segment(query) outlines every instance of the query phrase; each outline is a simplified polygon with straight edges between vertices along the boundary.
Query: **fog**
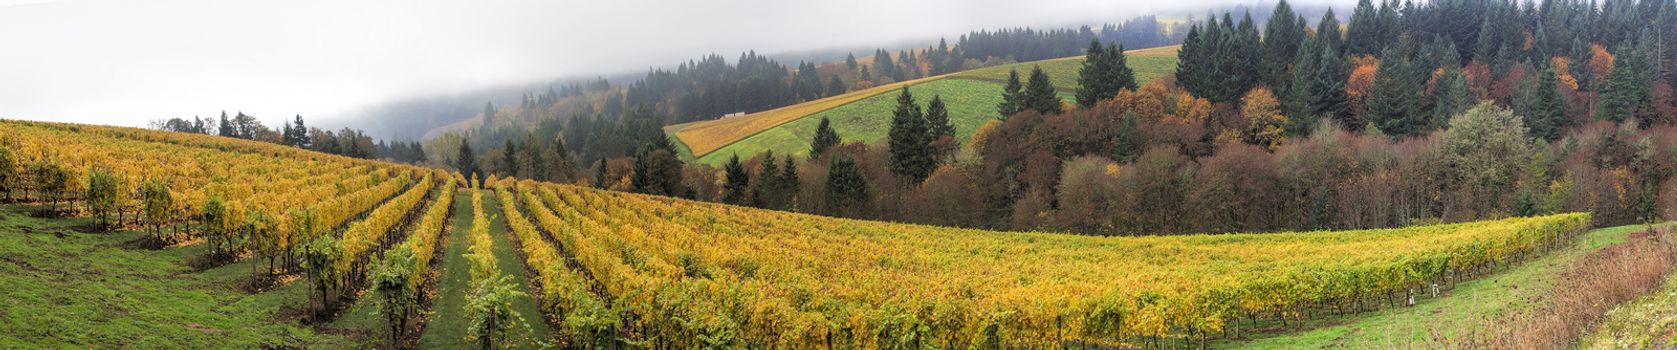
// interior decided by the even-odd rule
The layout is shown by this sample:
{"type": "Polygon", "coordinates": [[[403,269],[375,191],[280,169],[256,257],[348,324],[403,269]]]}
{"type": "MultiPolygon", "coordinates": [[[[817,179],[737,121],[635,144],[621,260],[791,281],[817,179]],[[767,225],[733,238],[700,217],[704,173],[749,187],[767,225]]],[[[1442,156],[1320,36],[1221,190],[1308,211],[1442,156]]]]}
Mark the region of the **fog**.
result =
{"type": "Polygon", "coordinates": [[[272,125],[297,113],[312,121],[352,118],[359,110],[391,100],[542,81],[563,77],[642,71],[714,52],[733,59],[741,52],[784,53],[843,47],[869,47],[958,35],[976,29],[1024,26],[1045,28],[1116,22],[1141,14],[1201,14],[1212,8],[1246,3],[1266,11],[1273,2],[1207,0],[1149,1],[848,0],[844,1],[776,1],[772,0],[670,1],[623,0],[591,1],[492,0],[488,1],[234,1],[212,0],[109,1],[0,0],[0,118],[62,121],[137,126],[155,119],[244,111],[272,125]]]}

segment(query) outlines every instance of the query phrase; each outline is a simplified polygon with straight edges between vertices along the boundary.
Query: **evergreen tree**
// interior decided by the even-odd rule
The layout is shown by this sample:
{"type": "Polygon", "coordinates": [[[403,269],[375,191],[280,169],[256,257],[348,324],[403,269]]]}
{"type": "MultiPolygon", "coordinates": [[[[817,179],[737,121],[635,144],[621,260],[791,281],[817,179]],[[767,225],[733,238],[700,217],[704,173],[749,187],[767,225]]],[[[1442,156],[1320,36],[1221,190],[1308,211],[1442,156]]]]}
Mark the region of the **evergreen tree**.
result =
{"type": "Polygon", "coordinates": [[[889,170],[894,174],[904,179],[906,183],[917,185],[931,174],[937,165],[936,151],[931,143],[932,139],[930,127],[906,85],[897,99],[898,104],[893,114],[892,123],[889,132],[889,151],[890,155],[889,170]]]}
{"type": "Polygon", "coordinates": [[[872,66],[874,67],[873,74],[880,78],[891,77],[897,77],[899,74],[896,69],[896,64],[889,53],[881,49],[876,52],[872,66]]]}
{"type": "Polygon", "coordinates": [[[779,206],[780,209],[793,209],[797,206],[796,199],[800,184],[800,180],[797,171],[797,164],[792,155],[786,155],[781,169],[781,173],[777,178],[779,185],[778,191],[781,195],[779,206]]]}
{"type": "Polygon", "coordinates": [[[934,140],[940,137],[955,137],[955,128],[951,123],[946,106],[939,95],[934,95],[933,99],[929,102],[926,108],[925,117],[928,123],[931,136],[929,137],[934,140]]]}
{"type": "Polygon", "coordinates": [[[475,155],[471,149],[469,140],[462,140],[460,147],[457,152],[456,162],[456,166],[461,173],[465,175],[467,179],[475,179],[479,185],[486,178],[481,172],[475,159],[475,155]]]}
{"type": "Polygon", "coordinates": [[[858,66],[858,63],[853,53],[848,53],[845,62],[847,67],[851,70],[856,70],[858,66]]]}
{"type": "Polygon", "coordinates": [[[635,156],[631,178],[631,189],[636,192],[655,195],[670,196],[681,196],[685,192],[682,186],[682,164],[668,148],[664,148],[653,145],[647,145],[635,156]]]}
{"type": "Polygon", "coordinates": [[[836,96],[844,93],[848,90],[840,78],[836,74],[830,77],[828,85],[826,89],[826,96],[836,96]]]}
{"type": "Polygon", "coordinates": [[[486,104],[483,112],[483,125],[488,126],[492,125],[495,120],[496,115],[497,111],[491,102],[486,102],[486,104]]]}
{"type": "Polygon", "coordinates": [[[1359,0],[1353,11],[1346,33],[1346,51],[1353,55],[1372,55],[1380,52],[1381,42],[1380,25],[1378,21],[1379,12],[1369,0],[1359,0]]]}
{"type": "Polygon", "coordinates": [[[1122,47],[1113,45],[1101,46],[1098,40],[1092,40],[1085,60],[1079,74],[1079,80],[1080,87],[1076,96],[1079,106],[1086,108],[1090,107],[1099,101],[1112,98],[1121,89],[1136,89],[1133,73],[1127,66],[1122,47]]]}
{"type": "Polygon", "coordinates": [[[1062,103],[1047,75],[1041,70],[1040,66],[1034,66],[1024,90],[1022,102],[1024,108],[1034,110],[1044,115],[1053,114],[1058,114],[1062,112],[1062,103]]]}
{"type": "Polygon", "coordinates": [[[295,116],[295,122],[290,125],[286,131],[285,135],[287,144],[294,147],[309,148],[310,140],[307,134],[308,132],[303,120],[300,114],[295,116]]]}
{"type": "Polygon", "coordinates": [[[1117,128],[1114,138],[1115,143],[1112,155],[1112,158],[1119,163],[1128,163],[1135,160],[1142,152],[1142,145],[1137,124],[1137,117],[1133,111],[1124,114],[1117,128]]]}
{"type": "Polygon", "coordinates": [[[868,202],[870,196],[866,179],[862,175],[855,162],[849,156],[841,155],[836,157],[829,163],[828,174],[824,188],[830,213],[841,213],[852,210],[868,202]]]}
{"type": "Polygon", "coordinates": [[[998,112],[1003,120],[1012,115],[1021,112],[1026,109],[1022,92],[1022,85],[1017,70],[1010,69],[1009,73],[1009,77],[1004,87],[1003,96],[1003,101],[997,106],[998,112]]]}
{"type": "Polygon", "coordinates": [[[520,161],[517,150],[519,150],[511,138],[505,141],[503,151],[503,167],[501,170],[504,175],[510,177],[519,175],[520,161]]]}
{"type": "Polygon", "coordinates": [[[1606,85],[1601,94],[1601,99],[1597,106],[1596,118],[1619,122],[1635,117],[1637,108],[1649,102],[1649,82],[1647,78],[1644,58],[1628,44],[1622,44],[1616,51],[1616,59],[1608,76],[1606,85]]]}
{"type": "Polygon", "coordinates": [[[1434,84],[1432,115],[1430,128],[1436,130],[1447,126],[1451,117],[1463,113],[1475,104],[1468,88],[1466,79],[1459,68],[1453,67],[1446,67],[1444,72],[1434,84]]]}
{"type": "Polygon", "coordinates": [[[810,157],[816,157],[822,155],[829,149],[841,143],[840,137],[831,126],[828,118],[823,117],[817,128],[811,143],[810,157]]]}
{"type": "Polygon", "coordinates": [[[1561,94],[1557,91],[1558,79],[1553,67],[1548,67],[1531,87],[1520,95],[1528,101],[1520,106],[1530,127],[1529,131],[1532,137],[1545,140],[1556,140],[1561,136],[1564,129],[1570,126],[1570,120],[1567,116],[1565,103],[1561,94]]]}
{"type": "Polygon", "coordinates": [[[1423,132],[1427,125],[1425,115],[1421,113],[1421,82],[1416,81],[1411,62],[1400,50],[1386,49],[1382,55],[1382,59],[1377,66],[1375,78],[1368,97],[1368,120],[1383,132],[1392,136],[1404,136],[1423,132]]]}
{"type": "Polygon", "coordinates": [[[218,125],[219,126],[217,135],[224,137],[238,137],[238,133],[234,124],[229,119],[225,111],[222,111],[218,125]]]}
{"type": "Polygon", "coordinates": [[[1276,6],[1265,26],[1259,65],[1261,81],[1273,91],[1280,92],[1286,91],[1291,78],[1289,66],[1294,63],[1298,51],[1304,40],[1306,24],[1304,18],[1295,13],[1286,1],[1282,0],[1276,6]]]}
{"type": "Polygon", "coordinates": [[[772,209],[779,209],[779,200],[781,193],[779,163],[771,150],[760,159],[757,175],[758,181],[751,184],[751,203],[753,207],[772,209]]]}
{"type": "Polygon", "coordinates": [[[608,178],[606,159],[601,159],[596,162],[596,173],[593,180],[593,187],[603,189],[608,188],[607,179],[608,178]]]}
{"type": "Polygon", "coordinates": [[[1311,80],[1310,87],[1310,93],[1316,96],[1314,102],[1311,106],[1312,116],[1338,119],[1346,125],[1357,125],[1352,121],[1343,119],[1349,116],[1347,112],[1347,104],[1348,98],[1345,86],[1349,73],[1348,65],[1332,46],[1324,46],[1320,54],[1320,60],[1317,64],[1315,73],[1311,80]]]}

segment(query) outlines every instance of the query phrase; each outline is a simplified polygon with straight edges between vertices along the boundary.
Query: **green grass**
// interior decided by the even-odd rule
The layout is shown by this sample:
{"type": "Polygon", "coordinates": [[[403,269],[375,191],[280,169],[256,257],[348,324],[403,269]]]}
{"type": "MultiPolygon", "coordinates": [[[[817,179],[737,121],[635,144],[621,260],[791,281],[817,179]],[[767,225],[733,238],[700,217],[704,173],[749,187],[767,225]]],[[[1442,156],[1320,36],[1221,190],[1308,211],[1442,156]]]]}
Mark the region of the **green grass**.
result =
{"type": "MultiPolygon", "coordinates": [[[[437,298],[433,304],[433,315],[420,339],[419,347],[424,349],[455,348],[468,348],[465,338],[470,324],[463,311],[467,293],[471,287],[469,261],[465,258],[473,218],[470,189],[462,189],[455,198],[454,226],[448,236],[442,273],[438,285],[437,298]]],[[[489,233],[493,239],[493,251],[502,274],[510,275],[521,287],[529,285],[514,247],[507,237],[507,229],[504,219],[497,215],[493,215],[489,233]]],[[[548,328],[534,299],[528,296],[515,298],[513,308],[529,325],[528,339],[543,340],[548,337],[548,328]]],[[[498,213],[495,196],[486,193],[483,198],[486,214],[498,213]]],[[[526,343],[525,348],[537,348],[531,343],[526,343]]]]}
{"type": "MultiPolygon", "coordinates": [[[[698,159],[701,164],[722,165],[735,153],[744,158],[772,150],[778,156],[792,154],[801,157],[807,156],[809,143],[822,118],[829,118],[835,130],[845,142],[860,140],[874,145],[884,141],[889,131],[891,118],[900,92],[881,94],[812,115],[778,126],[729,145],[698,159]]],[[[908,89],[922,107],[935,95],[940,96],[948,107],[951,123],[955,126],[957,139],[966,140],[982,124],[997,117],[996,107],[1001,101],[1002,84],[968,79],[942,79],[912,86],[908,89]]],[[[1060,98],[1071,101],[1074,96],[1061,93],[1060,98]]]]}
{"type": "Polygon", "coordinates": [[[1549,287],[1567,265],[1593,251],[1625,241],[1629,233],[1642,229],[1642,224],[1592,230],[1571,246],[1519,264],[1510,269],[1458,284],[1457,288],[1445,292],[1438,298],[1418,298],[1415,306],[1388,308],[1359,315],[1332,317],[1308,321],[1305,332],[1286,329],[1272,329],[1244,335],[1246,339],[1226,340],[1216,343],[1216,347],[1252,349],[1283,349],[1349,347],[1405,348],[1426,343],[1434,331],[1453,339],[1467,333],[1488,319],[1504,314],[1510,310],[1529,308],[1531,300],[1540,295],[1553,292],[1549,287]]]}
{"type": "MultiPolygon", "coordinates": [[[[1075,94],[1081,85],[1077,82],[1085,57],[1073,57],[1008,64],[955,73],[951,76],[957,78],[982,80],[1005,84],[1011,70],[1017,70],[1023,82],[1034,67],[1041,67],[1048,76],[1051,83],[1060,93],[1075,94]]],[[[1139,85],[1164,76],[1174,74],[1177,61],[1176,53],[1180,46],[1170,46],[1149,49],[1135,50],[1126,53],[1126,63],[1132,70],[1139,85]]]]}
{"type": "Polygon", "coordinates": [[[235,287],[250,276],[252,264],[267,264],[253,259],[202,272],[193,272],[184,262],[207,249],[199,245],[152,251],[126,247],[123,243],[143,236],[141,232],[81,233],[68,229],[90,219],[39,219],[27,216],[28,206],[0,206],[0,348],[117,348],[244,349],[273,347],[340,348],[368,347],[372,340],[359,335],[361,330],[349,330],[342,335],[318,333],[287,315],[307,304],[307,292],[300,280],[267,292],[248,295],[235,287]]]}

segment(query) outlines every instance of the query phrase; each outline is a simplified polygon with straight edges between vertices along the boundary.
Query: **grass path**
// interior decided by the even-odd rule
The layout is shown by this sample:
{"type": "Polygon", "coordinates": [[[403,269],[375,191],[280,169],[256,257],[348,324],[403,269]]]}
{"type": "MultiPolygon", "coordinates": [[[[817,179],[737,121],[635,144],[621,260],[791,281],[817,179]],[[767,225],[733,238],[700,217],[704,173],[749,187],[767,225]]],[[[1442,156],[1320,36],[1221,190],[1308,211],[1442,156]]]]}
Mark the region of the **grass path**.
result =
{"type": "Polygon", "coordinates": [[[27,216],[27,206],[0,206],[0,349],[50,348],[237,349],[266,348],[359,348],[367,346],[353,331],[342,335],[319,333],[297,322],[298,308],[307,304],[306,284],[299,281],[263,293],[247,294],[236,286],[248,278],[253,264],[266,264],[265,259],[252,259],[197,273],[184,264],[190,258],[204,253],[207,248],[201,244],[153,251],[127,247],[124,243],[145,235],[141,232],[79,233],[69,228],[90,221],[86,218],[42,219],[27,216]]]}
{"type": "Polygon", "coordinates": [[[1407,348],[1431,338],[1434,332],[1453,339],[1467,333],[1486,320],[1503,314],[1509,310],[1532,307],[1530,301],[1540,295],[1553,292],[1550,287],[1569,264],[1591,252],[1625,241],[1630,233],[1643,229],[1641,224],[1591,230],[1570,246],[1519,264],[1507,270],[1461,283],[1438,298],[1417,299],[1415,307],[1388,308],[1355,316],[1337,316],[1310,321],[1306,331],[1275,330],[1242,340],[1217,342],[1217,347],[1252,349],[1309,349],[1350,347],[1407,348]]]}
{"type": "MultiPolygon", "coordinates": [[[[465,338],[470,322],[464,315],[463,309],[467,293],[471,287],[468,262],[466,255],[473,218],[470,189],[462,188],[457,194],[454,203],[454,226],[448,238],[437,295],[432,311],[436,314],[431,319],[419,341],[419,347],[424,349],[455,348],[468,348],[465,338]]],[[[511,243],[506,237],[507,228],[504,219],[497,215],[493,215],[489,233],[494,240],[493,251],[502,274],[510,275],[519,286],[527,286],[528,282],[511,243]]],[[[542,340],[548,338],[548,329],[533,298],[526,296],[514,299],[514,310],[530,325],[531,339],[542,340]]],[[[484,210],[488,213],[497,213],[497,202],[494,195],[484,195],[484,210]]]]}

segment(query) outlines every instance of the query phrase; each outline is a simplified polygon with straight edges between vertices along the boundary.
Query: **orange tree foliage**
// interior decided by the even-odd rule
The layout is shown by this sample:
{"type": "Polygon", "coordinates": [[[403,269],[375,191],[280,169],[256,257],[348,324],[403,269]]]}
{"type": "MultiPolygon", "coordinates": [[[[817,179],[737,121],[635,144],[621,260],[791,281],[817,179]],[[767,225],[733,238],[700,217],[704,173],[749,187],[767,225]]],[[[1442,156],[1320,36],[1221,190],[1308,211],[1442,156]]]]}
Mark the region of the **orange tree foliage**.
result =
{"type": "Polygon", "coordinates": [[[1209,100],[1194,97],[1165,79],[1158,79],[1149,82],[1137,90],[1121,90],[1113,99],[1103,102],[1107,108],[1116,108],[1116,110],[1134,112],[1139,119],[1169,121],[1186,124],[1196,124],[1202,122],[1211,114],[1212,106],[1209,100]]]}
{"type": "Polygon", "coordinates": [[[1592,53],[1591,59],[1589,63],[1590,71],[1593,75],[1593,82],[1604,82],[1614,65],[1615,57],[1605,49],[1603,45],[1599,43],[1593,43],[1589,46],[1592,53]]]}
{"type": "MultiPolygon", "coordinates": [[[[1358,119],[1366,113],[1366,99],[1376,74],[1376,68],[1378,64],[1378,59],[1371,56],[1359,56],[1352,59],[1353,68],[1350,73],[1345,87],[1348,99],[1348,108],[1354,120],[1358,119]]],[[[1362,125],[1350,125],[1349,127],[1359,127],[1362,125]]]]}
{"type": "Polygon", "coordinates": [[[1569,58],[1564,56],[1556,56],[1551,59],[1551,63],[1557,77],[1559,83],[1571,90],[1576,91],[1579,87],[1576,77],[1572,75],[1570,67],[1571,63],[1569,58]]]}

